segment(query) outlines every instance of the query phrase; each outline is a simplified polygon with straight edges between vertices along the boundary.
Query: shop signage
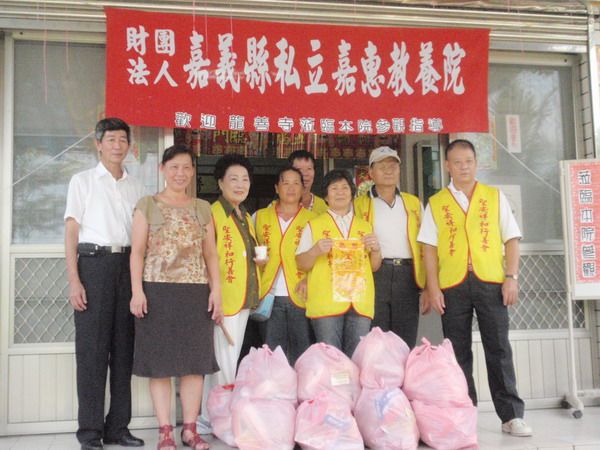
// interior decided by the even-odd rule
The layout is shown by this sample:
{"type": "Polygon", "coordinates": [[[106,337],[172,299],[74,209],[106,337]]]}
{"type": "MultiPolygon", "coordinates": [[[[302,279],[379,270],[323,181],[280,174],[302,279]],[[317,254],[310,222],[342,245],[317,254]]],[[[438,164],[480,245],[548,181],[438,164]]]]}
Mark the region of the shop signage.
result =
{"type": "Polygon", "coordinates": [[[133,11],[124,9],[107,8],[106,115],[121,117],[134,125],[218,130],[337,134],[488,132],[487,92],[489,29],[416,29],[384,27],[346,26],[269,22],[209,17],[191,14],[184,15],[133,11]]]}

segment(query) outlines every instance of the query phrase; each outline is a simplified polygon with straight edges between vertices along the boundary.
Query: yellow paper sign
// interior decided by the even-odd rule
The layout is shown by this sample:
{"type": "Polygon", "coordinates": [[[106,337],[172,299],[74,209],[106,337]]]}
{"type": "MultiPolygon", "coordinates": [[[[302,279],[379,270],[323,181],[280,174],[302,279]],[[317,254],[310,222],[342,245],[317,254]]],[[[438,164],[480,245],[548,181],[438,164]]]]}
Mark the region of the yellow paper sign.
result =
{"type": "Polygon", "coordinates": [[[362,241],[357,239],[341,239],[333,241],[332,256],[332,285],[333,301],[340,302],[359,302],[364,300],[366,296],[367,281],[364,275],[366,268],[366,254],[365,247],[362,241]]]}

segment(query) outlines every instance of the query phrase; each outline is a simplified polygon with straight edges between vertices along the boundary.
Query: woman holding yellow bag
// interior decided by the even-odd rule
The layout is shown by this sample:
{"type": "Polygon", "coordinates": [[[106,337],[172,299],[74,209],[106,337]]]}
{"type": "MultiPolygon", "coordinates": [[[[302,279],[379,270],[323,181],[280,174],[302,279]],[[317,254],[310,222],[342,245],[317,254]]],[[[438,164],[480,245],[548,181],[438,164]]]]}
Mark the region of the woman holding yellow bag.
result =
{"type": "MultiPolygon", "coordinates": [[[[311,320],[317,341],[333,345],[351,357],[361,337],[368,334],[374,311],[374,288],[372,272],[377,270],[381,264],[381,255],[378,242],[369,223],[354,214],[352,206],[352,201],[356,189],[350,175],[342,169],[335,169],[326,174],[323,180],[322,190],[329,208],[328,211],[309,221],[303,232],[296,254],[297,265],[300,269],[308,272],[308,284],[306,308],[306,314],[311,320]],[[349,251],[348,255],[358,260],[363,259],[360,276],[356,278],[356,285],[362,287],[360,297],[349,301],[337,301],[334,297],[338,290],[333,281],[335,275],[333,255],[334,242],[341,243],[340,250],[351,247],[358,242],[362,243],[356,253],[349,251]]],[[[353,289],[344,289],[347,293],[353,289]]]]}

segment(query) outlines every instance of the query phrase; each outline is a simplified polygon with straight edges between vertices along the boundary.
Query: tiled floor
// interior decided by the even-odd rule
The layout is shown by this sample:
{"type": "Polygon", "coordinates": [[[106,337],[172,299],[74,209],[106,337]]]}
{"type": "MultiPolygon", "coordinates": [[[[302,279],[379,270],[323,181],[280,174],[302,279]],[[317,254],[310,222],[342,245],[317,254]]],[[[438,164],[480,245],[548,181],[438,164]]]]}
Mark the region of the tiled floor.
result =
{"type": "MultiPolygon", "coordinates": [[[[515,450],[600,450],[600,407],[590,407],[585,409],[583,419],[573,419],[566,410],[554,409],[528,411],[525,418],[534,429],[534,436],[529,438],[516,438],[500,433],[500,422],[493,413],[480,413],[478,426],[480,450],[506,449],[515,450]]],[[[0,438],[0,450],[78,450],[79,446],[73,434],[57,434],[55,435],[21,436],[0,438]]],[[[146,440],[145,449],[155,449],[157,441],[156,436],[156,430],[135,430],[134,434],[146,440]]],[[[226,450],[230,448],[221,442],[213,440],[211,450],[226,450]]],[[[122,447],[106,446],[106,450],[115,450],[122,447]]]]}

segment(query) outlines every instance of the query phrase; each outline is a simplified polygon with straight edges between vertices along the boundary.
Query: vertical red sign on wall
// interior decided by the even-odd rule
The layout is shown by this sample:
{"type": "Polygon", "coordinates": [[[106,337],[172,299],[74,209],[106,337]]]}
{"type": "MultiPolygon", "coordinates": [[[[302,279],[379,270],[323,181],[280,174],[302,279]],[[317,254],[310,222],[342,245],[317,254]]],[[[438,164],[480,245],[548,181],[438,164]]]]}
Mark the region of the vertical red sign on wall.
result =
{"type": "Polygon", "coordinates": [[[600,283],[600,161],[582,161],[571,164],[570,168],[571,212],[573,227],[573,247],[575,266],[575,283],[600,283]]]}

